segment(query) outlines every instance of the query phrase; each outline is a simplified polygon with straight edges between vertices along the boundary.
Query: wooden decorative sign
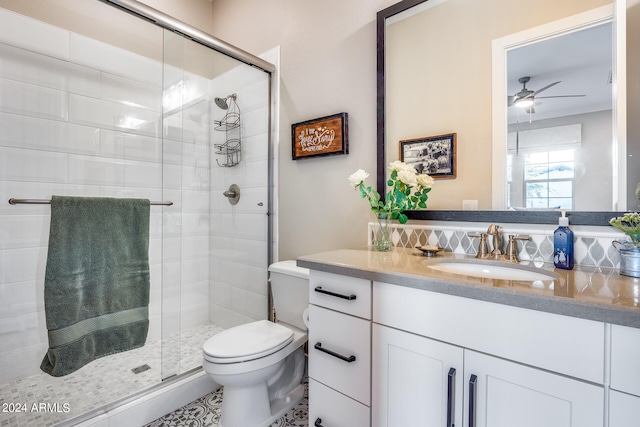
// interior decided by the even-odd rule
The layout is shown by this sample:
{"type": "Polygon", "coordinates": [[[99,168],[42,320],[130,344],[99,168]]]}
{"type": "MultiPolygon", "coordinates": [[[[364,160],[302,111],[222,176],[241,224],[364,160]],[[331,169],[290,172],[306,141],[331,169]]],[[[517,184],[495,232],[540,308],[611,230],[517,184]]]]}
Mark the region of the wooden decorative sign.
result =
{"type": "Polygon", "coordinates": [[[341,154],[348,154],[348,137],[347,112],[339,113],[338,114],[298,123],[292,125],[292,156],[293,160],[311,157],[341,154]]]}

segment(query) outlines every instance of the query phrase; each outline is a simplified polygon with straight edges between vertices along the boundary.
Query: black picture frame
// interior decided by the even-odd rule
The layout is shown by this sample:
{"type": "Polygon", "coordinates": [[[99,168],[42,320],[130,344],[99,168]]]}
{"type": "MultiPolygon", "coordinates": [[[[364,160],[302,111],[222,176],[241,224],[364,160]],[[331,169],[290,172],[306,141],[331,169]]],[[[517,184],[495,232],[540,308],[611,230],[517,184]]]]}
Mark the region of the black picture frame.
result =
{"type": "Polygon", "coordinates": [[[414,166],[418,173],[423,173],[431,176],[435,179],[439,179],[443,178],[452,179],[456,178],[456,147],[457,133],[446,134],[400,141],[400,158],[402,162],[414,166]]]}

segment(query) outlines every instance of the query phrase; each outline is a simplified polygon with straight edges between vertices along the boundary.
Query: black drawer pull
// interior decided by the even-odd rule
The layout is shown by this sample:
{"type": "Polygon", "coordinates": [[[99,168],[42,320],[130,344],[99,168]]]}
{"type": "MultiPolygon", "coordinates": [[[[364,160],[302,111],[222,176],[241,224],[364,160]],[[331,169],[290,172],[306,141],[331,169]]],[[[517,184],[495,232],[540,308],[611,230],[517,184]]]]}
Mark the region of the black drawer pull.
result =
{"type": "Polygon", "coordinates": [[[321,423],[322,422],[321,418],[317,418],[315,421],[314,426],[317,427],[323,427],[321,423]]]}
{"type": "Polygon", "coordinates": [[[355,294],[347,295],[339,294],[334,292],[323,290],[321,286],[317,286],[314,290],[316,292],[336,297],[348,300],[353,300],[357,299],[355,294]]]}
{"type": "Polygon", "coordinates": [[[476,403],[477,397],[477,377],[474,373],[470,378],[469,383],[469,420],[468,427],[476,427],[476,407],[477,401],[476,403]]]}
{"type": "Polygon", "coordinates": [[[448,373],[447,408],[447,420],[446,427],[454,427],[455,405],[455,383],[456,369],[452,367],[448,373]]]}
{"type": "Polygon", "coordinates": [[[323,348],[321,342],[317,342],[314,347],[316,349],[323,352],[340,359],[349,363],[353,362],[356,360],[356,356],[354,355],[347,357],[327,349],[323,348]]]}

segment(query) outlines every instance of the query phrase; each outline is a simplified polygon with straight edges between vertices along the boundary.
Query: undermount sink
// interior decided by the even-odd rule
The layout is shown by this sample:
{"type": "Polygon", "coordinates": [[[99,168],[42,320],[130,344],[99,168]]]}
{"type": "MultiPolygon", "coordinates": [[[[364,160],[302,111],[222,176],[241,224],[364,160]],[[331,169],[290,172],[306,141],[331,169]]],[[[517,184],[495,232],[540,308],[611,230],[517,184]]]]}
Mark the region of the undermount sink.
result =
{"type": "Polygon", "coordinates": [[[435,263],[423,263],[430,269],[447,273],[484,278],[506,280],[533,281],[545,281],[558,279],[555,273],[536,268],[523,266],[499,261],[493,262],[489,261],[485,262],[480,261],[460,260],[449,260],[435,263]]]}

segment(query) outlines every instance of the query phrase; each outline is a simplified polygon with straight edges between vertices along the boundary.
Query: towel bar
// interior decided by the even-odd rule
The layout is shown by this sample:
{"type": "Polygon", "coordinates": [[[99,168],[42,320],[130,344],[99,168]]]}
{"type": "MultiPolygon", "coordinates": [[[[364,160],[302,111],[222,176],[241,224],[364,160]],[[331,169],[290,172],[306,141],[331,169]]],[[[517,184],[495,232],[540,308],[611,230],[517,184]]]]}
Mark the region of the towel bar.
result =
{"type": "MultiPolygon", "coordinates": [[[[22,199],[10,198],[8,202],[12,205],[19,204],[51,204],[51,199],[22,199]]],[[[173,205],[173,202],[169,201],[150,201],[150,205],[160,205],[169,206],[173,205]]]]}

